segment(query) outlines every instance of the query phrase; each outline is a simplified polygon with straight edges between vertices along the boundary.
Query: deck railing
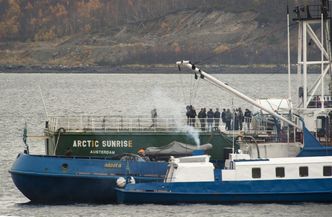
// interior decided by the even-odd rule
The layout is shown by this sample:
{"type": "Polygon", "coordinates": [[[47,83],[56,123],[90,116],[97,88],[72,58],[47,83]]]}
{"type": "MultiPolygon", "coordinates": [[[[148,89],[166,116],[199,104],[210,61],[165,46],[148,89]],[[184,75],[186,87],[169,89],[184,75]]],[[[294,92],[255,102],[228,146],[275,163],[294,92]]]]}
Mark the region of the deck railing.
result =
{"type": "MultiPolygon", "coordinates": [[[[314,95],[308,105],[308,108],[321,108],[322,106],[322,102],[320,97],[322,96],[319,95],[314,95]]],[[[332,96],[324,96],[324,108],[332,108],[332,96]]]]}
{"type": "MultiPolygon", "coordinates": [[[[152,118],[141,116],[132,117],[114,116],[53,116],[49,118],[47,130],[50,132],[64,131],[69,132],[105,132],[109,131],[114,132],[175,132],[199,131],[203,131],[200,120],[196,118],[195,125],[191,127],[187,125],[191,123],[186,117],[182,118],[167,117],[169,118],[157,118],[153,121],[152,118]]],[[[272,120],[268,120],[263,116],[259,117],[255,116],[250,119],[244,118],[241,131],[248,134],[253,134],[268,135],[270,139],[277,136],[276,128],[272,120]]],[[[227,131],[231,133],[234,126],[236,131],[240,130],[239,126],[232,122],[231,125],[233,128],[227,131]]],[[[220,119],[219,129],[226,132],[225,125],[220,119]]],[[[205,120],[205,132],[208,126],[205,120]]],[[[217,128],[213,122],[213,131],[217,128]]]]}
{"type": "Polygon", "coordinates": [[[180,130],[183,128],[187,128],[186,124],[188,119],[185,118],[181,119],[172,117],[168,118],[157,118],[154,120],[151,118],[141,116],[137,117],[108,116],[56,116],[49,118],[48,130],[53,131],[57,131],[62,128],[66,131],[171,131],[180,130]]]}

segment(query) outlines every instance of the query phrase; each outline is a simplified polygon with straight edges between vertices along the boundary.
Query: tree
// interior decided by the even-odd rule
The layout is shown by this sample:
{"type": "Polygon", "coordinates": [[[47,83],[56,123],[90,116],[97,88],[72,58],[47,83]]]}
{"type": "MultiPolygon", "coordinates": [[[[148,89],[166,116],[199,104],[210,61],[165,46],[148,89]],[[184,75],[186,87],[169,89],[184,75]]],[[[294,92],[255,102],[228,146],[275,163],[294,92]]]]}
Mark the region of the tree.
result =
{"type": "Polygon", "coordinates": [[[18,37],[17,33],[19,32],[20,28],[20,24],[19,20],[21,12],[21,9],[18,0],[9,0],[8,3],[8,8],[5,13],[3,17],[2,21],[0,21],[0,39],[6,38],[11,39],[15,39],[18,37]]]}

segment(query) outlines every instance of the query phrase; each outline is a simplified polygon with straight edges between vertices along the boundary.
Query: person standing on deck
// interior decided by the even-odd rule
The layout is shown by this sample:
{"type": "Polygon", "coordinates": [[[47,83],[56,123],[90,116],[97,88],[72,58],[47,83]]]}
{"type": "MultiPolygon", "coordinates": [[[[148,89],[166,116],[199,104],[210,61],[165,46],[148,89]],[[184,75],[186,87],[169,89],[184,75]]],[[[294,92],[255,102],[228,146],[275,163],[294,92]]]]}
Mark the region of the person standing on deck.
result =
{"type": "Polygon", "coordinates": [[[205,108],[201,108],[200,112],[198,113],[198,117],[200,121],[201,130],[204,131],[205,131],[205,125],[206,113],[204,109],[205,108]]]}
{"type": "Polygon", "coordinates": [[[191,126],[195,127],[195,123],[196,117],[197,116],[195,108],[192,106],[191,107],[189,114],[190,122],[190,126],[191,126]]]}
{"type": "Polygon", "coordinates": [[[140,148],[137,153],[139,156],[139,158],[140,156],[142,160],[145,161],[150,161],[150,159],[147,155],[146,157],[145,150],[144,148],[140,148]]]}
{"type": "Polygon", "coordinates": [[[207,119],[208,127],[208,131],[210,132],[212,131],[212,127],[213,123],[214,113],[211,108],[210,109],[207,113],[207,119]]]}
{"type": "Polygon", "coordinates": [[[187,105],[189,106],[186,106],[186,113],[187,121],[187,125],[190,125],[190,111],[192,106],[191,105],[187,105]]]}
{"type": "Polygon", "coordinates": [[[218,129],[221,115],[218,108],[216,108],[216,110],[214,114],[215,129],[216,131],[218,129]]]}
{"type": "Polygon", "coordinates": [[[246,124],[247,130],[250,130],[250,125],[252,117],[252,114],[250,110],[249,109],[245,109],[244,118],[246,124]]]}
{"type": "Polygon", "coordinates": [[[241,108],[239,106],[238,111],[239,125],[239,129],[242,130],[243,128],[244,116],[241,108]]]}
{"type": "Polygon", "coordinates": [[[225,114],[226,129],[227,130],[231,130],[231,126],[232,114],[230,111],[230,109],[227,109],[226,113],[225,114]]]}
{"type": "Polygon", "coordinates": [[[225,114],[226,116],[226,110],[224,107],[223,110],[221,114],[221,118],[223,123],[226,123],[225,114]]]}
{"type": "Polygon", "coordinates": [[[152,125],[149,127],[157,127],[157,112],[156,108],[152,109],[151,111],[152,125]]]}

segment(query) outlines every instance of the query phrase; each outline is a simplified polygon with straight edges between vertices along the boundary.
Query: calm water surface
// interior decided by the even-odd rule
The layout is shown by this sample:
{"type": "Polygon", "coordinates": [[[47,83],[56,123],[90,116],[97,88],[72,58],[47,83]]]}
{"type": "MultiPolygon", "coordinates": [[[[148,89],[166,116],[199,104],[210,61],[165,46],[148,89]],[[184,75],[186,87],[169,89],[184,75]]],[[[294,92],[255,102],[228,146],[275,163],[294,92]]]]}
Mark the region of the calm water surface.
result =
{"type": "MultiPolygon", "coordinates": [[[[131,206],[123,205],[106,205],[78,204],[62,206],[38,205],[29,204],[29,200],[20,193],[13,184],[8,171],[19,152],[23,151],[22,132],[25,122],[28,122],[29,135],[42,135],[46,114],[50,115],[150,115],[151,108],[157,108],[159,117],[176,116],[184,116],[185,106],[191,104],[198,108],[202,107],[213,108],[250,107],[245,102],[234,97],[230,94],[201,80],[196,82],[190,74],[157,75],[145,74],[138,75],[130,74],[100,74],[96,75],[90,74],[0,74],[0,216],[151,216],[236,216],[332,216],[332,204],[294,204],[290,205],[270,204],[257,205],[249,204],[225,205],[182,205],[172,206],[150,205],[131,206]],[[44,108],[41,94],[45,100],[46,113],[44,108]]],[[[254,98],[281,97],[287,97],[287,75],[283,74],[239,75],[228,75],[215,75],[232,86],[254,98]]],[[[29,141],[31,152],[35,154],[40,154],[44,153],[43,141],[30,139],[29,141]]],[[[309,79],[314,80],[313,75],[309,79]]]]}

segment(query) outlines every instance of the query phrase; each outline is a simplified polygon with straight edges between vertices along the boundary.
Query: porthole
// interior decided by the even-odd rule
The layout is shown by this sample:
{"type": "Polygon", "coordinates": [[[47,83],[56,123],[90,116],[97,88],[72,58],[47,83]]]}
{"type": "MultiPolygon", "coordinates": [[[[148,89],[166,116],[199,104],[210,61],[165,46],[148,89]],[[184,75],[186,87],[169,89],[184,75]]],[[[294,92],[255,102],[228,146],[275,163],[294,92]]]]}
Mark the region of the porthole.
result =
{"type": "Polygon", "coordinates": [[[252,178],[261,178],[261,168],[252,168],[252,178]]]}
{"type": "Polygon", "coordinates": [[[332,166],[324,166],[323,169],[323,176],[332,176],[332,166]]]}
{"type": "Polygon", "coordinates": [[[61,167],[63,171],[64,170],[67,170],[68,168],[68,164],[67,163],[63,163],[61,167]]]}
{"type": "Polygon", "coordinates": [[[309,175],[308,168],[307,166],[301,166],[303,167],[299,167],[299,176],[302,177],[307,177],[309,175]]]}
{"type": "Polygon", "coordinates": [[[283,167],[277,167],[275,168],[276,176],[276,177],[281,178],[285,177],[285,168],[283,167]]]}

